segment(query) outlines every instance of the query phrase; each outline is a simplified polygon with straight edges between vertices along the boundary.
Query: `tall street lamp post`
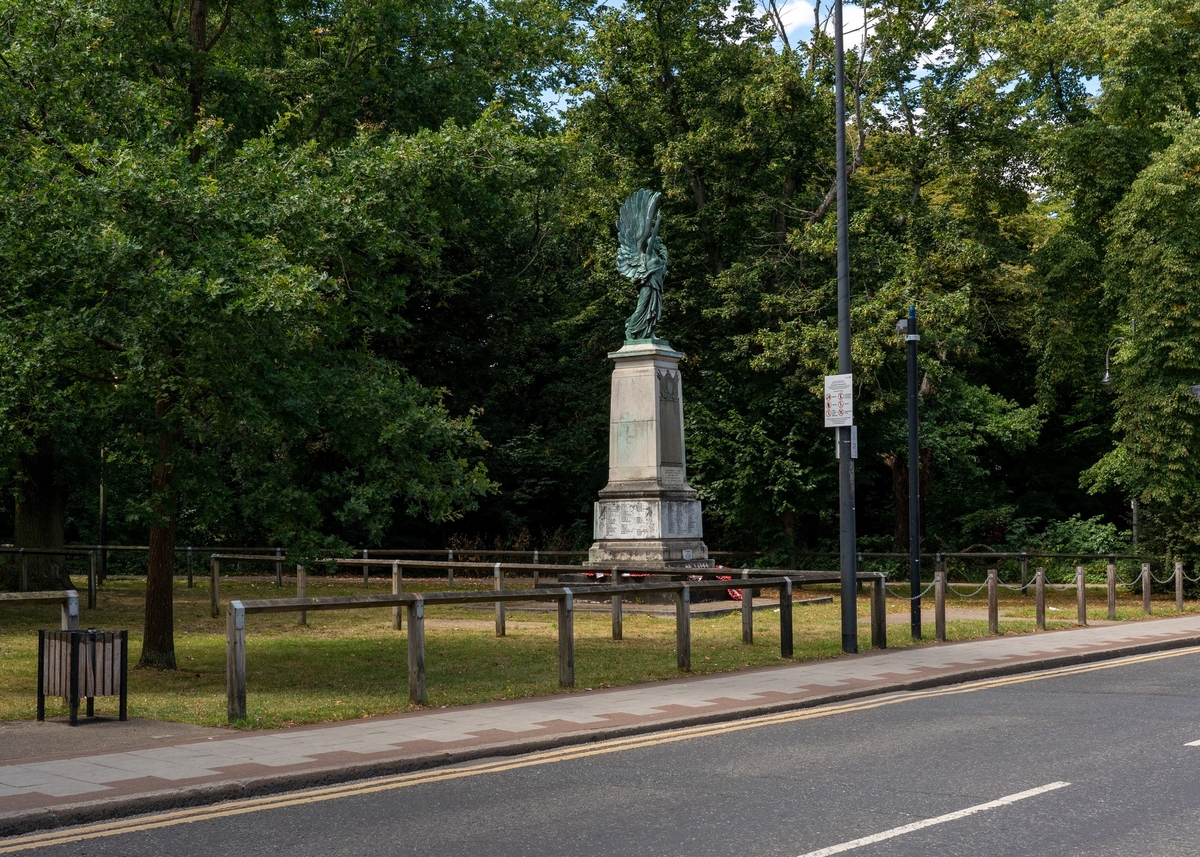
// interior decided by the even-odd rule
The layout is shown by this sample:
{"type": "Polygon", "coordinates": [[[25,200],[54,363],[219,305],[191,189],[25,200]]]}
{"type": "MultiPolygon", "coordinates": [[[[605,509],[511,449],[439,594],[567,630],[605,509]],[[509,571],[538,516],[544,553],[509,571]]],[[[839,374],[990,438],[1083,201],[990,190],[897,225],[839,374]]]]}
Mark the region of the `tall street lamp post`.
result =
{"type": "MultiPolygon", "coordinates": [[[[838,337],[838,372],[843,376],[852,376],[850,317],[847,176],[845,118],[843,10],[842,0],[835,0],[834,12],[835,42],[836,166],[838,337]]],[[[842,650],[847,653],[858,652],[855,507],[854,486],[854,460],[852,456],[852,426],[846,425],[837,427],[839,448],[839,490],[842,650]]]]}
{"type": "Polygon", "coordinates": [[[922,639],[921,603],[918,595],[921,583],[920,556],[919,456],[918,439],[918,423],[917,344],[919,340],[915,305],[910,305],[908,317],[897,322],[897,332],[904,336],[907,351],[908,445],[908,486],[911,634],[913,639],[922,639]]]}
{"type": "Polygon", "coordinates": [[[107,572],[107,516],[105,483],[102,470],[99,488],[99,518],[98,537],[99,543],[97,577],[98,581],[102,583],[106,580],[107,572]]]}

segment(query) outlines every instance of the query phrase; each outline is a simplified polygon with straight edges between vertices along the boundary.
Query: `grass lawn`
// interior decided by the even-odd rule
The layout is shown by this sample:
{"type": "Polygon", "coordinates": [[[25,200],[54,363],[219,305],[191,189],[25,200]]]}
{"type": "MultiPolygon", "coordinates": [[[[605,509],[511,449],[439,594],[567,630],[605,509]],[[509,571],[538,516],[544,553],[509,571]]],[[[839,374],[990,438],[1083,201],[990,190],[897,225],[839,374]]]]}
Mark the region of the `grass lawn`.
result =
{"type": "MultiPolygon", "coordinates": [[[[297,626],[295,614],[252,614],[247,619],[248,728],[265,728],[357,718],[413,710],[407,696],[405,632],[390,629],[391,609],[308,612],[308,626],[297,626]]],[[[492,611],[446,606],[426,608],[426,656],[428,708],[557,693],[557,614],[508,609],[506,638],[495,638],[492,611]]],[[[224,617],[210,618],[208,586],[200,582],[190,591],[181,579],[175,587],[176,672],[130,668],[129,715],[212,726],[225,725],[225,666],[224,617]]],[[[576,691],[678,677],[674,651],[675,618],[624,612],[624,641],[612,642],[610,615],[579,610],[575,614],[576,691]]],[[[30,719],[35,713],[37,628],[58,628],[58,607],[5,607],[0,614],[0,720],[30,719]]],[[[691,620],[693,673],[713,673],[788,662],[779,657],[778,609],[756,610],[754,645],[742,645],[740,615],[691,620]]],[[[144,585],[139,578],[113,578],[100,590],[97,610],[82,610],[81,627],[130,630],[130,658],[135,664],[140,652],[144,585]]],[[[797,595],[834,594],[833,604],[794,606],[794,659],[828,658],[840,654],[840,611],[834,586],[806,587],[797,595]]],[[[271,579],[222,579],[222,600],[293,596],[295,586],[287,581],[281,592],[271,579]]],[[[1000,614],[1022,618],[1002,621],[1002,632],[1034,631],[1034,599],[1002,589],[1000,614]]],[[[1049,628],[1072,626],[1075,615],[1074,591],[1047,592],[1049,628]]],[[[309,577],[309,596],[363,594],[361,579],[309,577]]],[[[947,638],[957,640],[986,636],[985,617],[947,622],[947,638]]],[[[869,606],[865,593],[859,600],[860,651],[869,648],[869,606]]],[[[912,644],[906,621],[888,627],[888,645],[895,648],[912,644]]],[[[1118,614],[1124,619],[1141,618],[1141,599],[1123,594],[1118,614]]],[[[445,581],[405,581],[405,591],[444,590],[445,581]]],[[[1103,591],[1089,594],[1091,619],[1105,618],[1103,591]]],[[[949,597],[947,607],[986,608],[983,597],[965,600],[949,597]]],[[[933,639],[932,596],[924,605],[925,635],[933,639]]],[[[116,699],[97,699],[98,714],[116,713],[116,699]]],[[[889,598],[888,613],[908,613],[908,601],[889,598]]],[[[457,588],[490,589],[491,581],[459,580],[457,588]]],[[[1174,613],[1173,600],[1155,601],[1155,614],[1174,613]]],[[[60,701],[47,699],[48,716],[66,713],[60,701]]],[[[390,592],[390,583],[376,579],[369,592],[390,592]]]]}

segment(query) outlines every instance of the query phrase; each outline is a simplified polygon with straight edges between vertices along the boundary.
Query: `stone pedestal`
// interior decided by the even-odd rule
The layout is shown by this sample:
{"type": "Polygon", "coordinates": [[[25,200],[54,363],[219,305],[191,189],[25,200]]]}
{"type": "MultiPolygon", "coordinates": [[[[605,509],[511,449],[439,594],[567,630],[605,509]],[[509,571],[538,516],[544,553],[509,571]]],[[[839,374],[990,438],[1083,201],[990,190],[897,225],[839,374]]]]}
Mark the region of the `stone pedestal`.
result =
{"type": "Polygon", "coordinates": [[[608,485],[600,491],[594,510],[594,543],[589,552],[589,564],[601,565],[614,562],[652,566],[707,567],[711,565],[703,538],[701,503],[687,483],[681,381],[678,363],[682,356],[662,340],[633,342],[608,355],[614,362],[610,414],[610,464],[608,485]]]}

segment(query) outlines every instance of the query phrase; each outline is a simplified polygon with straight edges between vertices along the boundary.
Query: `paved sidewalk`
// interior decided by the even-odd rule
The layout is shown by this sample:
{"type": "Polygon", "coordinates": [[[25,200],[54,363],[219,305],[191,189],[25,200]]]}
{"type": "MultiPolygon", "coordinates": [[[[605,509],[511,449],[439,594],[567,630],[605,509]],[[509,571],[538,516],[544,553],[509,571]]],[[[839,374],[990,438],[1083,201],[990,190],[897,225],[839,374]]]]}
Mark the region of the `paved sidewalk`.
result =
{"type": "Polygon", "coordinates": [[[108,721],[72,728],[60,722],[0,724],[0,749],[15,735],[21,756],[0,763],[0,836],[139,813],[237,798],[649,731],[745,717],[881,693],[903,691],[1175,647],[1200,646],[1200,614],[1178,617],[891,650],[703,677],[687,677],[631,687],[411,713],[342,723],[257,732],[236,732],[140,721],[131,725],[108,721]],[[104,752],[72,752],[85,741],[105,746],[104,752]]]}

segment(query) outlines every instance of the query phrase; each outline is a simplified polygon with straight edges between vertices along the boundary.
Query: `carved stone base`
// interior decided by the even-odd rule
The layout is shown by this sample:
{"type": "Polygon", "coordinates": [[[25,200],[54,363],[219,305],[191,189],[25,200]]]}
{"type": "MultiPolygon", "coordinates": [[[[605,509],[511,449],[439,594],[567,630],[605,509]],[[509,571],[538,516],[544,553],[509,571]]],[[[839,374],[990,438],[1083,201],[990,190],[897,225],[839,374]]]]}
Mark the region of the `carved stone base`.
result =
{"type": "Polygon", "coordinates": [[[600,566],[617,563],[623,566],[642,566],[648,568],[676,567],[681,568],[707,568],[712,566],[705,543],[699,539],[647,539],[627,540],[616,539],[595,541],[589,551],[587,566],[600,566]]]}
{"type": "Polygon", "coordinates": [[[689,498],[654,497],[646,498],[601,499],[594,504],[594,537],[598,540],[688,539],[701,540],[703,533],[700,501],[689,498]]]}

